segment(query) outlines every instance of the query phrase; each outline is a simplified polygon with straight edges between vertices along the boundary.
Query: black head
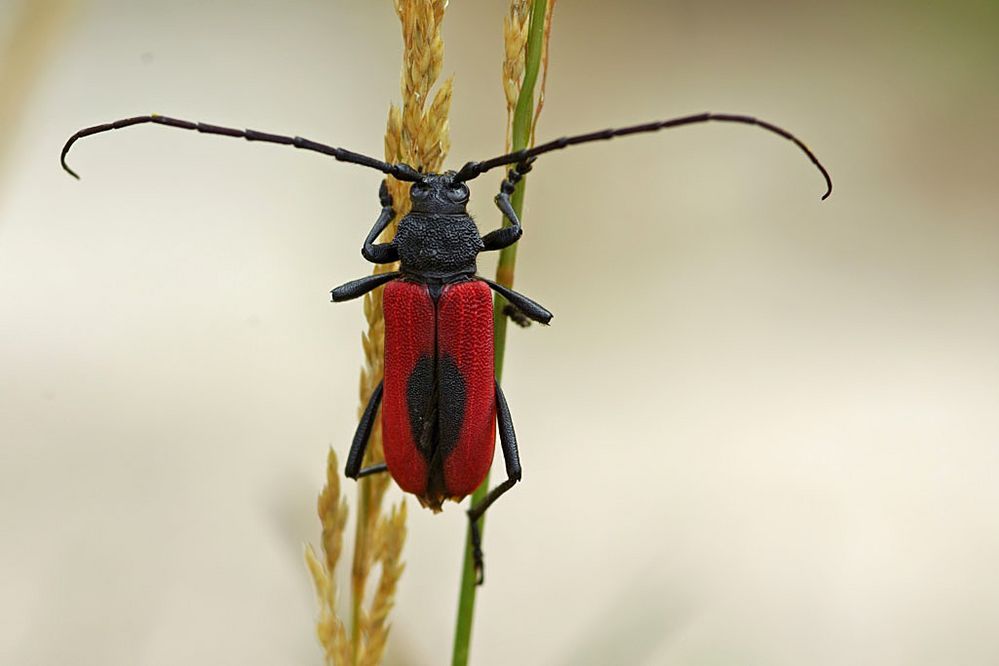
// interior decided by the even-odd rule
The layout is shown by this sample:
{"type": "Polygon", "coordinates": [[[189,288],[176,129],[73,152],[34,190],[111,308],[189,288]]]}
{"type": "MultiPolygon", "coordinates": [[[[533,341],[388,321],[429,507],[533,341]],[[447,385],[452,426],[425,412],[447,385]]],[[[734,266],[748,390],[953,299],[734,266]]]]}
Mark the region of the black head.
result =
{"type": "Polygon", "coordinates": [[[465,214],[467,204],[469,200],[469,189],[465,184],[454,179],[455,171],[449,171],[442,174],[424,174],[411,186],[410,195],[413,211],[425,213],[450,214],[465,214]]]}

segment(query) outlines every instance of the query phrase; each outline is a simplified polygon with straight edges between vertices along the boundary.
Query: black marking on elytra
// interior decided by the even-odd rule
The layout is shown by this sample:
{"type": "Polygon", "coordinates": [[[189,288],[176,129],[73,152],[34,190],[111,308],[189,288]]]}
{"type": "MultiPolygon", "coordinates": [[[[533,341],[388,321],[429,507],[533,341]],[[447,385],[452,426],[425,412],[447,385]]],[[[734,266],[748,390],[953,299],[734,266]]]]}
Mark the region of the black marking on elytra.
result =
{"type": "Polygon", "coordinates": [[[438,434],[439,438],[437,451],[443,458],[447,458],[457,445],[465,418],[467,399],[467,385],[454,358],[449,355],[438,356],[438,373],[437,378],[440,395],[437,414],[438,418],[438,434]]]}
{"type": "Polygon", "coordinates": [[[427,495],[433,497],[444,492],[443,464],[458,444],[467,407],[467,385],[453,356],[445,355],[436,359],[424,354],[416,363],[407,382],[407,404],[411,433],[421,455],[427,463],[429,477],[427,495]]]}
{"type": "Polygon", "coordinates": [[[465,416],[467,401],[467,389],[465,381],[454,359],[450,355],[438,356],[436,395],[437,399],[436,418],[437,445],[429,462],[426,498],[433,506],[450,496],[444,477],[444,463],[458,444],[465,416]]]}
{"type": "Polygon", "coordinates": [[[412,370],[407,381],[407,390],[406,394],[409,420],[412,437],[423,458],[429,463],[436,447],[436,403],[435,358],[429,355],[424,355],[419,358],[412,370]]]}

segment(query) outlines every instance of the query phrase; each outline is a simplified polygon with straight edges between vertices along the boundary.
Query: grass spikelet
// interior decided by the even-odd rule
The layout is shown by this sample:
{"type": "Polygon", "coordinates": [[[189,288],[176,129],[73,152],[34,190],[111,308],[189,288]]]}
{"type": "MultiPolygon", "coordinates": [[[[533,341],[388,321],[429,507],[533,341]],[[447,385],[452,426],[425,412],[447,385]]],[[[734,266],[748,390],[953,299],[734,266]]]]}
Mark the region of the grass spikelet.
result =
{"type": "MultiPolygon", "coordinates": [[[[453,80],[444,81],[427,106],[431,90],[440,76],[444,53],[441,28],[446,0],[395,0],[395,8],[401,24],[404,47],[401,83],[402,108],[392,105],[389,110],[384,144],[386,161],[403,162],[423,171],[439,171],[449,148],[448,119],[453,80]]],[[[393,508],[387,517],[382,515],[382,502],[390,480],[386,474],[363,478],[358,484],[358,517],[351,579],[352,595],[352,620],[351,643],[356,664],[375,664],[381,660],[389,630],[387,618],[394,602],[394,593],[402,571],[401,554],[405,536],[405,505],[393,508]],[[366,609],[363,603],[370,575],[376,564],[380,566],[380,577],[370,606],[366,609]]],[[[364,306],[367,330],[362,336],[365,364],[361,371],[359,416],[383,376],[384,324],[382,309],[382,288],[365,295],[364,306]]],[[[408,184],[389,177],[387,186],[393,198],[396,216],[379,241],[387,242],[394,236],[398,220],[409,211],[408,184]]],[[[378,419],[371,435],[364,464],[371,465],[384,460],[380,423],[378,419]]],[[[398,265],[377,265],[374,270],[375,274],[396,270],[398,265]]]]}
{"type": "Polygon", "coordinates": [[[557,0],[548,0],[546,11],[542,44],[541,67],[542,76],[537,97],[536,107],[531,125],[531,132],[530,143],[533,147],[535,143],[535,133],[539,118],[544,105],[548,70],[549,54],[549,45],[552,26],[552,20],[554,8],[557,0]]]}
{"type": "Polygon", "coordinates": [[[345,666],[351,663],[350,645],[345,628],[336,611],[337,590],[335,571],[342,549],[344,529],[347,517],[347,504],[340,491],[339,466],[335,452],[331,448],[328,454],[326,476],[326,484],[318,498],[317,507],[322,526],[321,546],[324,557],[319,557],[311,546],[307,546],[305,553],[306,562],[313,580],[320,609],[316,627],[318,639],[323,649],[326,663],[332,666],[345,666]]]}
{"type": "Polygon", "coordinates": [[[401,560],[401,555],[406,535],[406,507],[404,503],[392,508],[390,516],[379,518],[374,538],[375,550],[375,559],[381,563],[382,574],[369,610],[366,615],[367,641],[357,663],[363,666],[374,666],[380,662],[387,641],[389,630],[387,619],[394,602],[395,589],[405,567],[401,560]]]}
{"type": "Polygon", "coordinates": [[[511,0],[509,8],[504,20],[504,56],[502,70],[502,82],[507,105],[506,150],[510,149],[510,129],[514,111],[519,97],[525,62],[531,0],[511,0]]]}
{"type": "MultiPolygon", "coordinates": [[[[305,555],[321,607],[316,629],[328,665],[365,665],[381,663],[390,627],[388,620],[397,586],[404,568],[401,558],[406,535],[406,504],[393,507],[387,516],[382,514],[383,499],[391,478],[384,474],[368,476],[358,482],[358,515],[351,575],[351,629],[349,639],[343,622],[337,617],[335,570],[341,551],[347,504],[340,497],[338,470],[335,455],[331,450],[327,470],[327,483],[319,500],[319,513],[323,526],[323,559],[309,546],[305,555]],[[379,577],[369,606],[364,602],[370,576],[377,566],[379,577]]],[[[390,106],[384,143],[386,161],[403,162],[423,171],[439,171],[449,148],[448,116],[452,92],[452,79],[443,82],[427,107],[430,92],[439,77],[443,61],[443,43],[440,32],[446,0],[395,0],[395,5],[402,27],[404,50],[402,73],[402,107],[390,106]]],[[[384,325],[381,288],[364,296],[363,310],[368,329],[360,337],[365,360],[359,379],[359,417],[384,372],[384,325]]],[[[394,236],[398,220],[409,211],[408,184],[389,177],[388,185],[397,215],[379,241],[387,242],[394,236]]],[[[380,420],[375,420],[364,462],[365,466],[384,461],[380,420]]],[[[374,274],[397,270],[397,265],[375,265],[374,274]]]]}
{"type": "MultiPolygon", "coordinates": [[[[506,150],[510,150],[512,135],[512,122],[523,85],[527,52],[528,32],[533,4],[532,0],[511,0],[508,11],[504,19],[504,56],[502,70],[502,82],[506,99],[507,115],[506,150]]],[[[540,68],[542,77],[537,95],[536,107],[532,121],[530,144],[534,144],[534,131],[544,103],[548,69],[548,47],[550,39],[553,11],[557,0],[548,0],[546,5],[541,43],[540,68]]]]}

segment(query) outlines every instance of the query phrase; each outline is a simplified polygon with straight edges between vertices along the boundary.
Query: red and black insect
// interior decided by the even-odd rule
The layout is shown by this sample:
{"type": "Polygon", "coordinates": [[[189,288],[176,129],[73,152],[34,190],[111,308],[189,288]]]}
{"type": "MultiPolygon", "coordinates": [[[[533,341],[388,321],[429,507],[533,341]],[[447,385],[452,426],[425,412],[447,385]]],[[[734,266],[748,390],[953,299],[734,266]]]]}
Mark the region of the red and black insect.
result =
{"type": "Polygon", "coordinates": [[[301,138],[197,123],[157,115],[133,117],[84,129],[70,137],[61,153],[62,166],[76,177],[65,161],[73,142],[90,135],[145,123],[285,145],[325,154],[337,160],[372,168],[412,184],[410,190],[411,211],[399,221],[395,237],[388,244],[376,241],[394,217],[393,203],[383,180],[379,193],[382,211],[361,247],[364,259],[376,264],[400,263],[397,271],[366,276],[331,290],[332,301],[352,300],[384,284],[385,353],[384,378],[373,393],[356,429],[344,472],[352,479],[388,471],[403,490],[417,496],[422,504],[438,512],[444,500],[460,501],[484,480],[493,458],[497,426],[508,477],[469,511],[475,562],[481,584],[483,565],[478,520],[492,503],[521,479],[521,466],[512,419],[493,367],[493,314],[490,290],[498,292],[515,308],[511,314],[548,325],[553,314],[531,299],[477,275],[476,260],[478,253],[500,250],[518,242],[523,232],[509,198],[538,155],[581,143],[711,121],[756,125],[795,143],[826,178],[826,199],[833,189],[829,175],[810,150],[792,134],[770,123],[743,115],[707,113],[566,137],[480,162],[467,162],[458,172],[422,173],[405,164],[391,164],[368,156],[301,138]],[[508,224],[481,237],[467,210],[469,191],[465,183],[492,169],[512,164],[494,200],[508,224]],[[382,419],[385,462],[362,469],[362,460],[380,406],[382,419]]]}

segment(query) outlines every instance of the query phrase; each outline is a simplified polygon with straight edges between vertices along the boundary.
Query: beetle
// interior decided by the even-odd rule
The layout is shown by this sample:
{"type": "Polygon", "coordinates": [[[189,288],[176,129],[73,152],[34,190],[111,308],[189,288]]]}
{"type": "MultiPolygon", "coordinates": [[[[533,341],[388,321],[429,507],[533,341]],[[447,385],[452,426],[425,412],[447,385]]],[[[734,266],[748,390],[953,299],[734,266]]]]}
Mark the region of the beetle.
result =
{"type": "Polygon", "coordinates": [[[72,176],[80,178],[65,162],[72,145],[82,137],[145,123],[288,146],[328,155],[339,161],[360,165],[409,183],[411,211],[401,219],[391,242],[376,242],[396,214],[384,179],[379,189],[381,212],[363,243],[361,255],[372,264],[400,263],[397,271],[368,275],[331,290],[334,303],[355,299],[382,285],[385,328],[384,377],[373,392],[358,424],[345,465],[345,476],[354,479],[387,471],[403,490],[416,496],[423,506],[439,512],[445,500],[459,501],[474,491],[486,476],[493,459],[497,427],[507,478],[467,511],[478,584],[484,575],[479,519],[491,505],[521,479],[522,473],[513,423],[507,401],[494,375],[492,289],[512,304],[511,318],[532,320],[547,325],[554,315],[526,296],[477,275],[476,260],[478,253],[502,250],[521,239],[523,228],[510,200],[518,182],[530,171],[538,155],[583,143],[713,121],[754,125],[793,142],[821,172],[826,185],[823,201],[832,193],[832,181],[827,171],[805,144],[783,128],[747,115],[703,113],[562,138],[441,173],[423,173],[404,163],[388,163],[362,154],[302,138],[193,122],[159,115],[137,116],[82,129],[70,137],[61,151],[61,165],[72,176]],[[492,169],[511,165],[494,200],[507,224],[481,237],[467,209],[470,195],[467,182],[492,169]],[[362,468],[361,464],[380,406],[385,462],[362,468]]]}

